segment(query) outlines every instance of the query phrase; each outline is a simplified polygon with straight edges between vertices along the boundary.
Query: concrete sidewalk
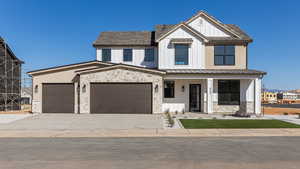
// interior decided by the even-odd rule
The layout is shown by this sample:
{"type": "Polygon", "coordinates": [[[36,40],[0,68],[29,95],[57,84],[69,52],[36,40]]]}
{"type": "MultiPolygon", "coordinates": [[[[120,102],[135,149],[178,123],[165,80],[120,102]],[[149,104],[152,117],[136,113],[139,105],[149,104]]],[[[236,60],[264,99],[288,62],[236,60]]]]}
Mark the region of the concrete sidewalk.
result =
{"type": "Polygon", "coordinates": [[[102,137],[238,137],[269,136],[300,136],[300,129],[141,129],[119,130],[111,130],[101,129],[99,130],[0,130],[0,138],[26,138],[30,137],[43,138],[54,138],[75,137],[82,138],[89,137],[93,138],[102,137]]]}

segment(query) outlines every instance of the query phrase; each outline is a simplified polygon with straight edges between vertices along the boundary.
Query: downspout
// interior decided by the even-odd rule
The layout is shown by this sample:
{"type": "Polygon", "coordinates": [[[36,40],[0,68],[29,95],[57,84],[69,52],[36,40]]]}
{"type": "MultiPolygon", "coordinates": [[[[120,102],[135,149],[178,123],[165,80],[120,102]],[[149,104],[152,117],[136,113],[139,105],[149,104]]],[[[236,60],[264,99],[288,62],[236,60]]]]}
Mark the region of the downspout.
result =
{"type": "Polygon", "coordinates": [[[80,114],[80,75],[77,75],[77,80],[78,78],[77,85],[77,114],[80,114]]]}
{"type": "Polygon", "coordinates": [[[246,46],[246,69],[248,69],[248,44],[244,45],[246,46]]]}

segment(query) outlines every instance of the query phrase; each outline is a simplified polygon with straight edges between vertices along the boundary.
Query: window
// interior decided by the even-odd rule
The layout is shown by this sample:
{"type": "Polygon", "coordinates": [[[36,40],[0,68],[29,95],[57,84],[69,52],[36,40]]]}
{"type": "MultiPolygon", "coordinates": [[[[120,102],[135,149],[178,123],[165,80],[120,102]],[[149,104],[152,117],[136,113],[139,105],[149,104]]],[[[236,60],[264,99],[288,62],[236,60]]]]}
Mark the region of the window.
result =
{"type": "Polygon", "coordinates": [[[188,44],[175,44],[175,64],[178,65],[188,65],[188,59],[189,55],[188,48],[189,47],[188,44]]]}
{"type": "Polygon", "coordinates": [[[174,98],[174,81],[165,81],[164,84],[164,97],[167,98],[174,98]]]}
{"type": "Polygon", "coordinates": [[[239,105],[240,103],[240,81],[238,80],[218,80],[218,104],[221,105],[239,105]]]}
{"type": "Polygon", "coordinates": [[[146,48],[145,50],[145,54],[144,61],[147,62],[154,62],[154,48],[146,48]]]}
{"type": "Polygon", "coordinates": [[[111,49],[102,49],[102,61],[105,62],[110,62],[111,60],[111,49]]]}
{"type": "Polygon", "coordinates": [[[235,46],[215,46],[214,49],[214,61],[215,65],[235,65],[235,46]]]}
{"type": "Polygon", "coordinates": [[[132,60],[132,49],[123,49],[123,61],[127,62],[131,62],[132,60]]]}

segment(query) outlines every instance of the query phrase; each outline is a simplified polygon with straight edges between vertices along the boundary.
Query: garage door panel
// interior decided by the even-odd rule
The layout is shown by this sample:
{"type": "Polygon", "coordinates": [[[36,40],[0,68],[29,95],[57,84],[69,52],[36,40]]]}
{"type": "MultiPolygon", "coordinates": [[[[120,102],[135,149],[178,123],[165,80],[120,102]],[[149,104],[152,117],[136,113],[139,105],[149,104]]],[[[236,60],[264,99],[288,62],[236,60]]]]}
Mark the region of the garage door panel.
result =
{"type": "Polygon", "coordinates": [[[130,113],[139,114],[145,114],[152,113],[152,84],[150,83],[145,84],[143,83],[91,83],[91,113],[121,113],[132,114],[130,113]]]}
{"type": "Polygon", "coordinates": [[[43,84],[42,101],[42,109],[43,113],[74,113],[74,85],[72,84],[43,84]]]}

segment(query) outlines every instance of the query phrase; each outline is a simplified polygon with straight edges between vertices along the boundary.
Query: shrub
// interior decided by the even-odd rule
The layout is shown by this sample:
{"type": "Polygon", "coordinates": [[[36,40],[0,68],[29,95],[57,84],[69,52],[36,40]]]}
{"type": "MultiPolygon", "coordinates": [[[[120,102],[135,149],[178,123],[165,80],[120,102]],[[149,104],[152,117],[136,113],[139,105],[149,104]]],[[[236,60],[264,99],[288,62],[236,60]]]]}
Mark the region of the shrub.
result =
{"type": "Polygon", "coordinates": [[[173,127],[174,123],[175,123],[174,120],[171,116],[169,112],[164,113],[166,114],[167,119],[170,126],[171,127],[173,127]]]}

